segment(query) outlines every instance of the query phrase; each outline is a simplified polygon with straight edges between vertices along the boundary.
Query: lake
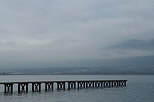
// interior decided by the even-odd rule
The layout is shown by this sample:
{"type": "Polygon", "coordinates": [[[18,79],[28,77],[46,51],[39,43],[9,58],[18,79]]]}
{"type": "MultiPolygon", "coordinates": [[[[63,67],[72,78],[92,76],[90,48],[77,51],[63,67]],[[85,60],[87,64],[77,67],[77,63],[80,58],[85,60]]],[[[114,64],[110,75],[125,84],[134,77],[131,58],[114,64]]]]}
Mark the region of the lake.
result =
{"type": "Polygon", "coordinates": [[[63,90],[59,91],[55,90],[50,92],[45,92],[44,93],[43,88],[41,93],[37,93],[37,92],[34,93],[30,92],[30,88],[28,94],[24,94],[18,95],[17,91],[18,90],[14,89],[14,94],[10,95],[4,95],[4,90],[3,85],[0,85],[0,102],[154,102],[154,75],[1,75],[0,78],[0,82],[20,81],[47,81],[76,80],[119,80],[117,79],[124,80],[128,80],[127,82],[127,86],[125,87],[111,88],[104,88],[90,89],[92,88],[77,90],[63,90]]]}

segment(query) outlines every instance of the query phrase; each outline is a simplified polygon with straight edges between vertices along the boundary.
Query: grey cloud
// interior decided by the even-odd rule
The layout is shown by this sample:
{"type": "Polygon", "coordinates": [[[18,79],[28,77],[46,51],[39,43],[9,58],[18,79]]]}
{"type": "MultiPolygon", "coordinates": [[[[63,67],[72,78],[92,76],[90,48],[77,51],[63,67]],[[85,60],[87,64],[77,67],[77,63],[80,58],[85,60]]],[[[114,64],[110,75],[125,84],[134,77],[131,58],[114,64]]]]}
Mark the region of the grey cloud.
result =
{"type": "MultiPolygon", "coordinates": [[[[107,0],[78,0],[74,1],[70,0],[44,0],[46,1],[38,0],[14,0],[10,1],[6,0],[4,1],[0,1],[0,55],[3,55],[6,50],[6,54],[13,55],[13,58],[17,60],[16,56],[22,56],[20,59],[26,60],[33,59],[31,62],[35,61],[35,60],[53,62],[54,60],[58,61],[62,60],[85,59],[107,59],[128,57],[137,56],[141,56],[152,55],[153,51],[153,40],[149,40],[154,38],[153,31],[154,25],[154,16],[153,12],[154,8],[153,6],[154,0],[124,0],[107,0]],[[35,59],[31,57],[32,54],[41,56],[35,59]],[[138,39],[135,41],[130,41],[130,39],[138,39]],[[14,54],[10,53],[14,50],[14,54]],[[17,55],[20,51],[21,55],[17,55]]],[[[4,60],[2,56],[0,60],[4,60]]],[[[10,58],[8,56],[6,61],[10,58]]],[[[9,59],[7,62],[11,62],[9,59]]]]}
{"type": "Polygon", "coordinates": [[[131,39],[133,40],[129,40],[123,41],[119,43],[114,44],[110,46],[106,47],[105,48],[107,52],[106,53],[109,58],[109,56],[112,58],[110,59],[115,58],[128,58],[133,57],[148,56],[153,56],[154,54],[154,46],[153,48],[154,40],[152,39],[147,40],[143,40],[131,39]],[[113,55],[110,56],[110,54],[111,54],[113,55]]]}
{"type": "Polygon", "coordinates": [[[130,40],[122,42],[116,45],[111,46],[110,48],[114,48],[119,49],[117,48],[122,49],[133,49],[146,50],[154,50],[154,45],[153,47],[154,43],[154,42],[153,38],[152,40],[141,40],[133,39],[135,40],[130,40]]]}

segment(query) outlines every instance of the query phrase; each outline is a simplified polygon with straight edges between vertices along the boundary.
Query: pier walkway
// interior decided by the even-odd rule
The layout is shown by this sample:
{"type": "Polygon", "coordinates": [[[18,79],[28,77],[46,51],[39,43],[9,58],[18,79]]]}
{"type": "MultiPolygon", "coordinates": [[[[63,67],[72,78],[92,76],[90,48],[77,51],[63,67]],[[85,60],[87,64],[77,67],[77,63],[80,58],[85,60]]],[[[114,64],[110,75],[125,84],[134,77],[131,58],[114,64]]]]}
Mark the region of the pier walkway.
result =
{"type": "Polygon", "coordinates": [[[28,93],[29,89],[29,87],[31,87],[31,91],[34,92],[40,92],[44,90],[44,91],[59,90],[68,90],[75,89],[92,88],[104,88],[117,87],[126,86],[126,84],[127,80],[78,80],[76,81],[38,81],[22,82],[0,82],[0,85],[4,85],[4,93],[7,94],[13,94],[14,89],[14,85],[17,85],[17,87],[16,91],[18,91],[18,94],[27,93],[28,93]]]}

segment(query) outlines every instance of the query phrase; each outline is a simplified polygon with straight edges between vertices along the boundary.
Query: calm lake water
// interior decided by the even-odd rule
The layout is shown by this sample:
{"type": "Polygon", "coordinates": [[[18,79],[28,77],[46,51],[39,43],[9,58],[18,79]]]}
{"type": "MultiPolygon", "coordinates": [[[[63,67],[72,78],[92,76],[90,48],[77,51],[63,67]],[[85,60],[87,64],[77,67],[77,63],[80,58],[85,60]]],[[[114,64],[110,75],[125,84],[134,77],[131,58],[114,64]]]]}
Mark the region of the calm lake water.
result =
{"type": "Polygon", "coordinates": [[[69,90],[61,91],[55,91],[57,90],[50,92],[45,92],[44,93],[43,88],[41,93],[31,93],[31,89],[29,89],[29,93],[27,94],[18,95],[17,92],[16,87],[14,90],[14,94],[12,95],[4,95],[3,92],[4,90],[3,85],[0,85],[0,102],[154,102],[154,76],[152,75],[10,75],[6,76],[0,76],[0,82],[13,81],[52,81],[57,80],[55,81],[62,80],[108,80],[112,79],[114,80],[121,79],[128,80],[127,85],[126,87],[113,88],[109,88],[89,89],[73,90],[67,91],[69,90]]]}

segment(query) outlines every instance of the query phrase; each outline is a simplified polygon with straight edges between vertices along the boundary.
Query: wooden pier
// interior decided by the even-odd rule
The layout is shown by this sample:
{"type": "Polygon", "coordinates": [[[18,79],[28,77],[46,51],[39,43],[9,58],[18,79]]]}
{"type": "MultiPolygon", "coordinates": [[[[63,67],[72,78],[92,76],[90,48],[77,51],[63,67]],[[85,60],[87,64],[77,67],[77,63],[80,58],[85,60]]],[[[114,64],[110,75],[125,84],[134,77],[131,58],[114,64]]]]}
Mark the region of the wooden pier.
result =
{"type": "Polygon", "coordinates": [[[28,93],[29,89],[29,87],[31,87],[31,91],[34,92],[40,92],[44,90],[44,91],[59,90],[64,90],[68,89],[67,90],[75,89],[92,88],[102,88],[119,87],[126,86],[126,84],[127,80],[80,80],[76,81],[41,81],[25,82],[4,82],[0,83],[0,85],[4,85],[4,94],[13,94],[14,86],[15,85],[19,86],[18,87],[16,91],[19,93],[17,94],[28,93]],[[44,89],[42,89],[42,86],[44,86],[44,89]]]}

